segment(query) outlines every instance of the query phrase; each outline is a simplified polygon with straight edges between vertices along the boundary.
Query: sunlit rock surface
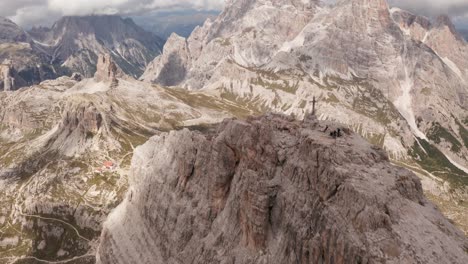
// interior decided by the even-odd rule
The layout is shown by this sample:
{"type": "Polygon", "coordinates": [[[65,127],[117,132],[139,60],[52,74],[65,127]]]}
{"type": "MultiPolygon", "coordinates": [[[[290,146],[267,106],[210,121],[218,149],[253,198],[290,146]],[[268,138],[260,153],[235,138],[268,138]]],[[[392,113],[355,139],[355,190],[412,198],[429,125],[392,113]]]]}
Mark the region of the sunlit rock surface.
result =
{"type": "Polygon", "coordinates": [[[278,114],[258,118],[251,118],[246,121],[226,120],[214,132],[206,134],[184,130],[161,134],[137,149],[133,158],[129,181],[129,190],[123,203],[113,211],[105,223],[97,256],[98,263],[351,263],[466,263],[468,242],[465,236],[455,227],[424,197],[419,179],[409,171],[391,165],[386,154],[346,129],[340,133],[344,136],[334,140],[328,133],[340,127],[328,122],[318,122],[313,117],[301,122],[278,114]]]}

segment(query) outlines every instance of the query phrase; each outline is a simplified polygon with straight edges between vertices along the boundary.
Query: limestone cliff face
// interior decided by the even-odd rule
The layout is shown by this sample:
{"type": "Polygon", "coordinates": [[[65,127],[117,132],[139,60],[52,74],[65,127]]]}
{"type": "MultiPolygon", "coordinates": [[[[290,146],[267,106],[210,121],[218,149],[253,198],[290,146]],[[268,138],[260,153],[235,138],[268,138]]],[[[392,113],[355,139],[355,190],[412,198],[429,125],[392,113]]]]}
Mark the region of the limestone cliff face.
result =
{"type": "Polygon", "coordinates": [[[92,77],[98,57],[99,53],[111,53],[119,66],[128,74],[135,77],[140,76],[148,63],[160,52],[163,41],[152,33],[145,31],[137,25],[129,18],[124,19],[118,16],[110,15],[92,15],[90,16],[78,16],[64,17],[60,19],[50,28],[33,28],[29,33],[41,43],[43,49],[51,55],[51,61],[64,66],[74,72],[79,72],[87,77],[92,77]]]}
{"type": "Polygon", "coordinates": [[[0,65],[0,91],[13,91],[18,89],[26,85],[27,83],[22,77],[20,72],[18,72],[14,65],[12,61],[8,60],[4,60],[0,65]]]}
{"type": "Polygon", "coordinates": [[[318,123],[313,117],[302,122],[283,116],[269,115],[244,121],[227,120],[220,124],[216,132],[205,135],[187,130],[175,131],[157,136],[136,150],[129,179],[130,187],[125,200],[109,217],[105,224],[97,256],[98,263],[363,263],[467,263],[468,241],[423,195],[420,181],[412,173],[391,165],[383,151],[368,144],[357,135],[346,130],[343,137],[336,140],[322,132],[325,128],[336,129],[332,123],[318,123]]]}
{"type": "Polygon", "coordinates": [[[168,45],[164,47],[164,53],[148,65],[145,72],[140,78],[144,80],[150,80],[155,77],[162,85],[169,86],[177,85],[181,80],[185,79],[188,68],[187,64],[189,63],[189,51],[186,40],[184,38],[180,37],[173,33],[168,40],[173,45],[168,45]]]}
{"type": "Polygon", "coordinates": [[[0,91],[8,91],[12,90],[15,86],[15,81],[13,77],[12,76],[12,70],[10,65],[7,65],[4,64],[0,65],[0,91]]]}
{"type": "Polygon", "coordinates": [[[129,78],[120,68],[114,61],[112,57],[108,54],[99,54],[97,64],[96,68],[97,68],[94,78],[97,82],[110,82],[113,87],[118,86],[118,78],[129,78]]]}
{"type": "Polygon", "coordinates": [[[466,59],[468,56],[468,47],[461,34],[456,31],[455,27],[448,16],[439,16],[433,24],[428,18],[415,15],[407,11],[401,10],[397,8],[392,8],[392,14],[393,18],[404,32],[416,41],[423,43],[432,49],[443,61],[449,70],[456,74],[456,79],[462,79],[466,80],[468,77],[468,64],[466,59]]]}
{"type": "MultiPolygon", "coordinates": [[[[317,115],[320,119],[343,123],[370,141],[384,148],[393,159],[419,167],[427,180],[442,179],[443,184],[433,183],[443,189],[444,184],[461,191],[449,192],[447,200],[466,200],[468,196],[468,183],[465,179],[468,172],[468,124],[466,120],[468,105],[468,94],[465,87],[468,82],[468,44],[458,35],[448,17],[441,17],[435,22],[400,9],[390,8],[387,0],[349,0],[337,1],[336,5],[326,6],[319,2],[281,0],[271,1],[257,0],[253,1],[233,0],[228,2],[219,17],[198,28],[186,39],[175,37],[169,39],[162,54],[155,59],[143,76],[144,81],[204,91],[237,103],[241,103],[257,112],[273,111],[302,117],[311,110],[314,96],[318,99],[317,115]]],[[[459,212],[467,212],[466,206],[459,212]]]]}
{"type": "MultiPolygon", "coordinates": [[[[10,20],[2,17],[0,17],[0,63],[8,65],[15,70],[11,77],[15,78],[15,83],[9,88],[12,90],[22,87],[37,84],[44,80],[53,79],[61,75],[61,67],[58,65],[50,65],[50,61],[47,54],[33,40],[23,29],[10,20]],[[8,61],[8,63],[3,62],[8,61]]],[[[0,90],[4,90],[6,83],[1,86],[2,77],[0,77],[0,90]]]]}

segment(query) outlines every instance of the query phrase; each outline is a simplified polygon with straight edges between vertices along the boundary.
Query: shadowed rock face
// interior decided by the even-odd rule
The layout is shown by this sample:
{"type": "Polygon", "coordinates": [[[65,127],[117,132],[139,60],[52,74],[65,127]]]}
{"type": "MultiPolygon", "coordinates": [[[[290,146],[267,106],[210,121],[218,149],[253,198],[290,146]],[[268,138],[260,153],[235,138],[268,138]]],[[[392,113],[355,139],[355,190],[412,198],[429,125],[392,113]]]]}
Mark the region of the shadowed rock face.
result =
{"type": "Polygon", "coordinates": [[[26,33],[18,26],[10,20],[2,17],[0,17],[0,28],[2,29],[0,32],[0,43],[11,42],[27,42],[30,40],[26,33]]]}
{"type": "Polygon", "coordinates": [[[96,68],[97,68],[96,72],[94,75],[94,79],[98,82],[110,82],[112,88],[118,85],[118,78],[129,78],[126,75],[114,61],[112,57],[108,54],[104,55],[99,55],[97,64],[96,68]]]}
{"type": "Polygon", "coordinates": [[[51,29],[43,28],[33,28],[30,32],[31,35],[42,43],[46,44],[43,48],[49,52],[52,56],[51,60],[55,63],[62,64],[73,71],[78,72],[87,77],[91,77],[94,73],[96,62],[100,53],[107,53],[112,54],[116,62],[123,71],[130,75],[137,77],[141,75],[146,66],[154,57],[160,53],[163,41],[158,37],[151,33],[145,31],[134,23],[132,19],[124,19],[118,16],[107,15],[94,16],[63,17],[53,25],[51,29]]]}
{"type": "Polygon", "coordinates": [[[386,155],[379,149],[370,145],[356,135],[346,131],[344,137],[335,140],[322,132],[327,125],[331,131],[337,127],[330,123],[318,123],[313,117],[301,122],[283,116],[270,115],[245,121],[227,120],[220,124],[216,133],[205,135],[185,130],[163,134],[153,138],[135,151],[129,181],[130,187],[125,200],[109,217],[105,224],[97,256],[98,263],[391,263],[467,263],[467,239],[424,198],[420,181],[411,172],[390,165],[386,155]]]}
{"type": "Polygon", "coordinates": [[[61,70],[59,66],[54,70],[52,65],[49,65],[49,61],[46,54],[37,46],[29,35],[21,28],[10,20],[0,16],[0,91],[9,90],[14,90],[29,85],[36,84],[44,80],[55,78],[61,70]]]}

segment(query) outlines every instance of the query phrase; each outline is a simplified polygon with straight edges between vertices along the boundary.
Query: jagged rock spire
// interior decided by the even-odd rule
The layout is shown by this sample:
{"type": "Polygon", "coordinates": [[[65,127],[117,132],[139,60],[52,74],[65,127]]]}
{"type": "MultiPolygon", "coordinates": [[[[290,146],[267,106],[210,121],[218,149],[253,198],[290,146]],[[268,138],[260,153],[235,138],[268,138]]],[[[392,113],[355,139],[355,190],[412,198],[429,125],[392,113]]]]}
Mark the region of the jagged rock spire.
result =
{"type": "Polygon", "coordinates": [[[121,78],[125,76],[123,72],[113,60],[111,56],[112,55],[107,54],[103,55],[101,53],[98,58],[97,66],[97,70],[94,76],[94,79],[99,82],[111,82],[111,87],[114,87],[118,85],[118,78],[121,78]]]}
{"type": "Polygon", "coordinates": [[[15,87],[15,79],[13,76],[13,70],[11,63],[8,61],[3,62],[5,63],[0,64],[0,90],[7,91],[13,90],[15,87]]]}

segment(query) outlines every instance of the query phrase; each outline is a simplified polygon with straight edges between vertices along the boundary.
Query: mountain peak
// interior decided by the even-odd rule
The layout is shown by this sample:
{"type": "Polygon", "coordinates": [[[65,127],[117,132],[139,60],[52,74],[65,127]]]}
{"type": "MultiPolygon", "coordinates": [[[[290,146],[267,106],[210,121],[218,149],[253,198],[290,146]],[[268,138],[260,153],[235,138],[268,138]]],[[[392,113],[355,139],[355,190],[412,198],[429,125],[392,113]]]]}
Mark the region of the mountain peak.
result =
{"type": "Polygon", "coordinates": [[[3,42],[28,42],[31,40],[30,39],[26,32],[20,27],[8,18],[0,17],[0,43],[3,42]]]}
{"type": "Polygon", "coordinates": [[[343,0],[337,4],[337,8],[345,8],[346,16],[354,16],[357,20],[353,22],[358,24],[362,27],[366,27],[370,26],[372,28],[378,27],[379,29],[382,25],[384,27],[388,27],[392,22],[390,15],[390,9],[388,4],[386,0],[343,0]],[[380,24],[380,26],[376,24],[380,24]]]}
{"type": "Polygon", "coordinates": [[[50,29],[44,28],[35,28],[31,31],[31,35],[41,43],[43,49],[48,51],[51,56],[54,63],[67,67],[72,72],[81,72],[85,77],[90,77],[94,74],[98,56],[99,53],[108,53],[112,55],[124,72],[135,77],[139,77],[143,72],[149,62],[161,52],[162,39],[153,34],[146,31],[134,23],[132,19],[128,18],[123,18],[117,15],[89,15],[87,16],[66,16],[57,21],[50,29]]]}
{"type": "Polygon", "coordinates": [[[420,180],[412,173],[392,165],[384,151],[371,145],[347,129],[341,133],[343,142],[337,148],[335,139],[323,132],[324,127],[337,131],[341,126],[328,122],[318,122],[314,119],[298,120],[277,114],[244,120],[226,120],[217,127],[216,132],[206,135],[188,130],[174,131],[154,137],[136,149],[129,178],[130,186],[126,199],[105,223],[97,258],[103,263],[125,264],[129,258],[136,263],[170,263],[175,259],[180,263],[223,263],[251,264],[268,263],[379,263],[383,260],[396,263],[435,263],[434,258],[440,263],[464,263],[468,257],[464,254],[463,236],[424,196],[420,180]],[[164,219],[179,219],[170,222],[164,219]]]}
{"type": "Polygon", "coordinates": [[[441,15],[437,17],[435,21],[435,26],[438,27],[448,27],[453,33],[457,32],[455,26],[452,21],[450,17],[447,15],[441,15]]]}
{"type": "Polygon", "coordinates": [[[118,82],[118,78],[124,77],[125,75],[118,65],[115,63],[111,55],[109,54],[100,54],[97,61],[97,70],[94,76],[94,79],[98,82],[111,82],[111,86],[115,86],[118,82]]]}
{"type": "Polygon", "coordinates": [[[436,25],[439,26],[447,26],[451,28],[455,26],[454,25],[451,19],[448,15],[444,14],[446,15],[439,15],[436,19],[436,25]]]}
{"type": "Polygon", "coordinates": [[[447,27],[450,31],[458,40],[462,40],[463,38],[459,33],[456,28],[451,18],[447,15],[441,15],[436,18],[435,27],[440,28],[442,28],[447,27]]]}

